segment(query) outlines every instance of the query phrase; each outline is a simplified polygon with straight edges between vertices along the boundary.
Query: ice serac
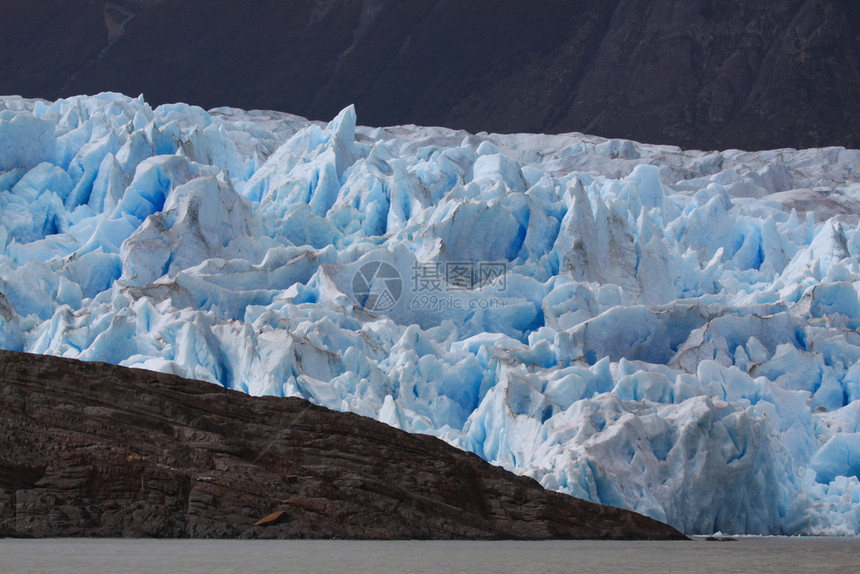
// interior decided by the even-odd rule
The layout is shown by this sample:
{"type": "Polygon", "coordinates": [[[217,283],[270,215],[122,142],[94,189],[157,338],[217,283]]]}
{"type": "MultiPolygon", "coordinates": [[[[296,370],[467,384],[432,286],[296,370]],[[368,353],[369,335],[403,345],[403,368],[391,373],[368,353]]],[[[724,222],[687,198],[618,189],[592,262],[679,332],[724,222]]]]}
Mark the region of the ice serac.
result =
{"type": "Polygon", "coordinates": [[[406,431],[430,434],[561,492],[647,514],[692,534],[720,532],[759,534],[860,534],[860,308],[859,151],[842,149],[699,152],[581,135],[483,134],[412,126],[366,129],[350,106],[327,124],[285,114],[172,104],[153,109],[141,98],[104,94],[50,102],[2,97],[0,130],[0,347],[139,367],[200,379],[254,395],[299,396],[333,409],[369,416],[406,431]]]}
{"type": "Polygon", "coordinates": [[[596,504],[543,489],[537,482],[496,467],[435,438],[403,432],[371,419],[321,408],[301,399],[253,397],[178,377],[109,365],[0,351],[0,396],[3,455],[0,459],[0,536],[33,537],[82,536],[115,537],[445,539],[627,539],[682,540],[686,537],[670,526],[626,510],[596,504]]]}

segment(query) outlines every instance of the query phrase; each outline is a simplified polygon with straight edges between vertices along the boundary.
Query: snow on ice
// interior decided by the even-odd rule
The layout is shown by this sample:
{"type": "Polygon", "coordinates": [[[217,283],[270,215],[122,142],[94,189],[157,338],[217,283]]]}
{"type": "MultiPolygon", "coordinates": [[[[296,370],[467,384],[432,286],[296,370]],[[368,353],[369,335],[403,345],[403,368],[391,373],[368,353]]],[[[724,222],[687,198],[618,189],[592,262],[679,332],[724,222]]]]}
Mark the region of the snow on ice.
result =
{"type": "Polygon", "coordinates": [[[349,107],[327,125],[280,113],[167,105],[152,109],[143,99],[103,94],[50,102],[3,97],[0,104],[0,347],[173,372],[255,394],[302,396],[333,409],[357,412],[410,431],[429,433],[561,492],[649,514],[689,533],[860,534],[860,231],[860,151],[843,149],[702,152],[580,135],[496,135],[417,127],[364,128],[349,107]]]}

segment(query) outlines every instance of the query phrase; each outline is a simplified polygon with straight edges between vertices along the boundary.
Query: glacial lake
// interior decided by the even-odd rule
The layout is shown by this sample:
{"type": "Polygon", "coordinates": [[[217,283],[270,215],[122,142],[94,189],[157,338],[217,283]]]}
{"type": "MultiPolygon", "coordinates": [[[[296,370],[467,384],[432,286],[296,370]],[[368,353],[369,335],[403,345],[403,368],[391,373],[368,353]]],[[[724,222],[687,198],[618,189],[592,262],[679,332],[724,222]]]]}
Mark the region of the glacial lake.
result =
{"type": "Polygon", "coordinates": [[[66,574],[171,573],[329,573],[352,572],[394,573],[480,573],[569,572],[622,574],[711,572],[730,573],[845,573],[855,571],[860,557],[860,538],[817,538],[743,537],[736,541],[714,542],[699,538],[686,542],[555,541],[548,542],[394,541],[256,541],[222,540],[62,539],[25,540],[0,539],[0,572],[11,574],[62,572],[66,574]]]}

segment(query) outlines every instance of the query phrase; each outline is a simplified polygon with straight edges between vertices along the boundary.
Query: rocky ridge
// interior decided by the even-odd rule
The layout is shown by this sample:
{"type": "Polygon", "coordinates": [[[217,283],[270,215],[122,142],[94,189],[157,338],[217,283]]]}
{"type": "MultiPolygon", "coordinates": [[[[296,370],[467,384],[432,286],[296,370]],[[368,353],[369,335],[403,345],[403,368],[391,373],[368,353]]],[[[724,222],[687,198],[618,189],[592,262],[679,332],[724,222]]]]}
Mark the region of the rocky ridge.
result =
{"type": "Polygon", "coordinates": [[[602,506],[541,488],[534,480],[512,474],[429,436],[408,434],[368,418],[330,411],[298,398],[253,397],[211,384],[153,372],[0,350],[0,536],[41,537],[76,536],[124,537],[359,538],[377,539],[400,538],[538,539],[559,538],[680,539],[684,536],[669,526],[629,511],[602,506]]]}

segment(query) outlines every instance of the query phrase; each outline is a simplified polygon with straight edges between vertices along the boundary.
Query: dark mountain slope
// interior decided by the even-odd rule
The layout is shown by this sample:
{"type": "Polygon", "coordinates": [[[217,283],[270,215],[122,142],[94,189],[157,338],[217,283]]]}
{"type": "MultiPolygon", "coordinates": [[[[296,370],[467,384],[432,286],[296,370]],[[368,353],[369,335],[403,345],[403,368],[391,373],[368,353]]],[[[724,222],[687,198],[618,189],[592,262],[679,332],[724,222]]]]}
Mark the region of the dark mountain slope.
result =
{"type": "Polygon", "coordinates": [[[330,411],[297,398],[253,397],[208,383],[110,365],[0,350],[0,536],[108,536],[297,538],[505,538],[528,539],[565,538],[684,539],[674,528],[628,511],[598,505],[542,489],[536,481],[512,474],[430,436],[412,435],[361,416],[330,411]]]}
{"type": "Polygon", "coordinates": [[[860,147],[860,8],[853,0],[548,0],[399,1],[395,0],[196,0],[33,0],[26,2],[0,1],[0,32],[6,40],[0,66],[0,92],[48,98],[107,90],[144,95],[152,103],[187,101],[207,108],[221,105],[281,110],[327,121],[348,103],[355,103],[362,123],[370,125],[413,123],[502,132],[580,132],[701,148],[753,148],[837,145],[860,147]],[[137,13],[120,31],[116,22],[137,13]]]}

